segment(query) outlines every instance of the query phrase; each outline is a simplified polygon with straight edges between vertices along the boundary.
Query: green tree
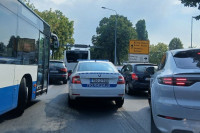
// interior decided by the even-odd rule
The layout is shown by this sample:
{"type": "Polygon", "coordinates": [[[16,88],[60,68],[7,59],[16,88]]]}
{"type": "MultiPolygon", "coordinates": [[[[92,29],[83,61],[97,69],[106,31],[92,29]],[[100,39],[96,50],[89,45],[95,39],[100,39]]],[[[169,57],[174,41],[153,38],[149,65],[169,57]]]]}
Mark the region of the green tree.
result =
{"type": "Polygon", "coordinates": [[[150,45],[150,50],[149,59],[150,63],[159,64],[163,55],[168,49],[168,48],[167,44],[161,43],[156,44],[158,45],[150,45]]]}
{"type": "Polygon", "coordinates": [[[127,19],[127,17],[116,15],[118,16],[112,15],[108,18],[104,18],[100,21],[99,25],[96,29],[96,31],[97,35],[94,35],[92,38],[92,43],[97,47],[102,47],[100,48],[96,48],[91,50],[91,55],[93,59],[107,59],[113,62],[114,62],[114,57],[115,39],[115,17],[117,17],[117,63],[119,64],[122,62],[127,60],[128,58],[128,50],[129,40],[138,38],[136,33],[135,28],[131,27],[133,26],[131,22],[127,19]]]}
{"type": "Polygon", "coordinates": [[[136,24],[136,30],[138,38],[138,40],[148,40],[148,33],[146,29],[146,26],[144,18],[143,20],[139,20],[136,24]]]}
{"type": "MultiPolygon", "coordinates": [[[[190,7],[197,7],[200,11],[200,0],[181,0],[181,3],[185,5],[183,6],[190,7]]],[[[200,15],[199,15],[195,17],[198,21],[200,19],[200,15]]]]}
{"type": "Polygon", "coordinates": [[[43,19],[49,24],[51,28],[51,32],[56,34],[58,36],[60,44],[60,46],[57,50],[53,50],[54,54],[53,52],[54,57],[51,58],[55,59],[59,59],[63,58],[64,55],[63,54],[64,50],[66,49],[64,45],[65,44],[69,43],[70,44],[74,44],[74,40],[73,36],[74,32],[74,22],[69,20],[61,11],[57,10],[53,11],[52,9],[46,10],[41,12],[36,9],[34,5],[30,3],[30,0],[24,0],[25,4],[30,8],[33,10],[43,19]]]}
{"type": "Polygon", "coordinates": [[[174,38],[170,41],[169,46],[169,50],[180,49],[184,48],[183,47],[183,45],[180,39],[178,38],[174,38]]]}

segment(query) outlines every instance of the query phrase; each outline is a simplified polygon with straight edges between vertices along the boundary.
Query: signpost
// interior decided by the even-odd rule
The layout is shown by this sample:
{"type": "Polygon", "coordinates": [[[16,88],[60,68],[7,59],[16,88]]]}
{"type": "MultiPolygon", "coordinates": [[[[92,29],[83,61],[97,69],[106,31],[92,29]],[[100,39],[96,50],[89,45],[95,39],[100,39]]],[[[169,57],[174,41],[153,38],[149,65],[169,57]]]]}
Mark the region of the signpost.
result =
{"type": "Polygon", "coordinates": [[[149,41],[139,40],[130,40],[129,47],[129,62],[140,63],[148,63],[149,61],[149,41]]]}

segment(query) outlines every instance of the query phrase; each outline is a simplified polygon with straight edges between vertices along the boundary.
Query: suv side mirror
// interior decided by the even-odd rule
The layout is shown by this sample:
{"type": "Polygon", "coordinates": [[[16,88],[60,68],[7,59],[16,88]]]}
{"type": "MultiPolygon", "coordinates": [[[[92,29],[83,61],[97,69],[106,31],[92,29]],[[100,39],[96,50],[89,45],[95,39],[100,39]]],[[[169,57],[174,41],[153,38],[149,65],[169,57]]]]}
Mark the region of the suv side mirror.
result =
{"type": "Polygon", "coordinates": [[[151,75],[153,75],[155,72],[154,68],[155,69],[154,67],[148,67],[146,70],[147,73],[151,75]]]}
{"type": "Polygon", "coordinates": [[[52,48],[57,49],[59,48],[59,41],[57,35],[53,33],[51,33],[51,40],[52,38],[51,46],[52,48]]]}

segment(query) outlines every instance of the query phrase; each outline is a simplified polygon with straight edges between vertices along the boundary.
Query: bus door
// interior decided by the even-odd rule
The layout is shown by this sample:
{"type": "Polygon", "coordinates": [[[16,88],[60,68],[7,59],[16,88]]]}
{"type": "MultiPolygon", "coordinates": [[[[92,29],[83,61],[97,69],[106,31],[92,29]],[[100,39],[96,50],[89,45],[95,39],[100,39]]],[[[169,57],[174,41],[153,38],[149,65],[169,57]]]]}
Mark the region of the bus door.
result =
{"type": "Polygon", "coordinates": [[[50,42],[49,41],[50,39],[46,36],[44,40],[44,58],[45,56],[44,61],[44,77],[43,90],[47,92],[48,86],[48,80],[49,66],[49,52],[50,54],[49,46],[50,48],[49,44],[50,42]]]}
{"type": "Polygon", "coordinates": [[[39,50],[38,63],[38,68],[37,83],[37,95],[43,92],[40,91],[42,91],[44,80],[44,38],[45,40],[44,36],[45,37],[41,32],[40,35],[39,44],[39,48],[38,52],[39,50]]]}

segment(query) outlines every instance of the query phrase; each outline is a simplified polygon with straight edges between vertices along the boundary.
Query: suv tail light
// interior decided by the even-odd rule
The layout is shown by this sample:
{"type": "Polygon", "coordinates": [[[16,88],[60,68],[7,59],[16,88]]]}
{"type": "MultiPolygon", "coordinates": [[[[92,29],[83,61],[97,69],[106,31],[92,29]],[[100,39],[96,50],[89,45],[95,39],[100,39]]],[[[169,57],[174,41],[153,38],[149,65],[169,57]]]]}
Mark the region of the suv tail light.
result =
{"type": "Polygon", "coordinates": [[[138,80],[138,76],[134,73],[133,72],[131,76],[133,80],[138,80]]]}
{"type": "Polygon", "coordinates": [[[67,72],[67,69],[65,68],[61,68],[60,71],[65,72],[67,72]]]}
{"type": "Polygon", "coordinates": [[[80,76],[76,76],[72,77],[72,83],[75,84],[81,84],[80,76]]]}
{"type": "Polygon", "coordinates": [[[118,84],[125,84],[125,81],[123,76],[119,76],[118,79],[117,85],[118,84]]]}
{"type": "Polygon", "coordinates": [[[170,85],[179,86],[189,86],[193,84],[194,82],[194,81],[187,79],[189,78],[179,77],[161,77],[163,78],[159,78],[158,81],[160,84],[170,85]]]}

